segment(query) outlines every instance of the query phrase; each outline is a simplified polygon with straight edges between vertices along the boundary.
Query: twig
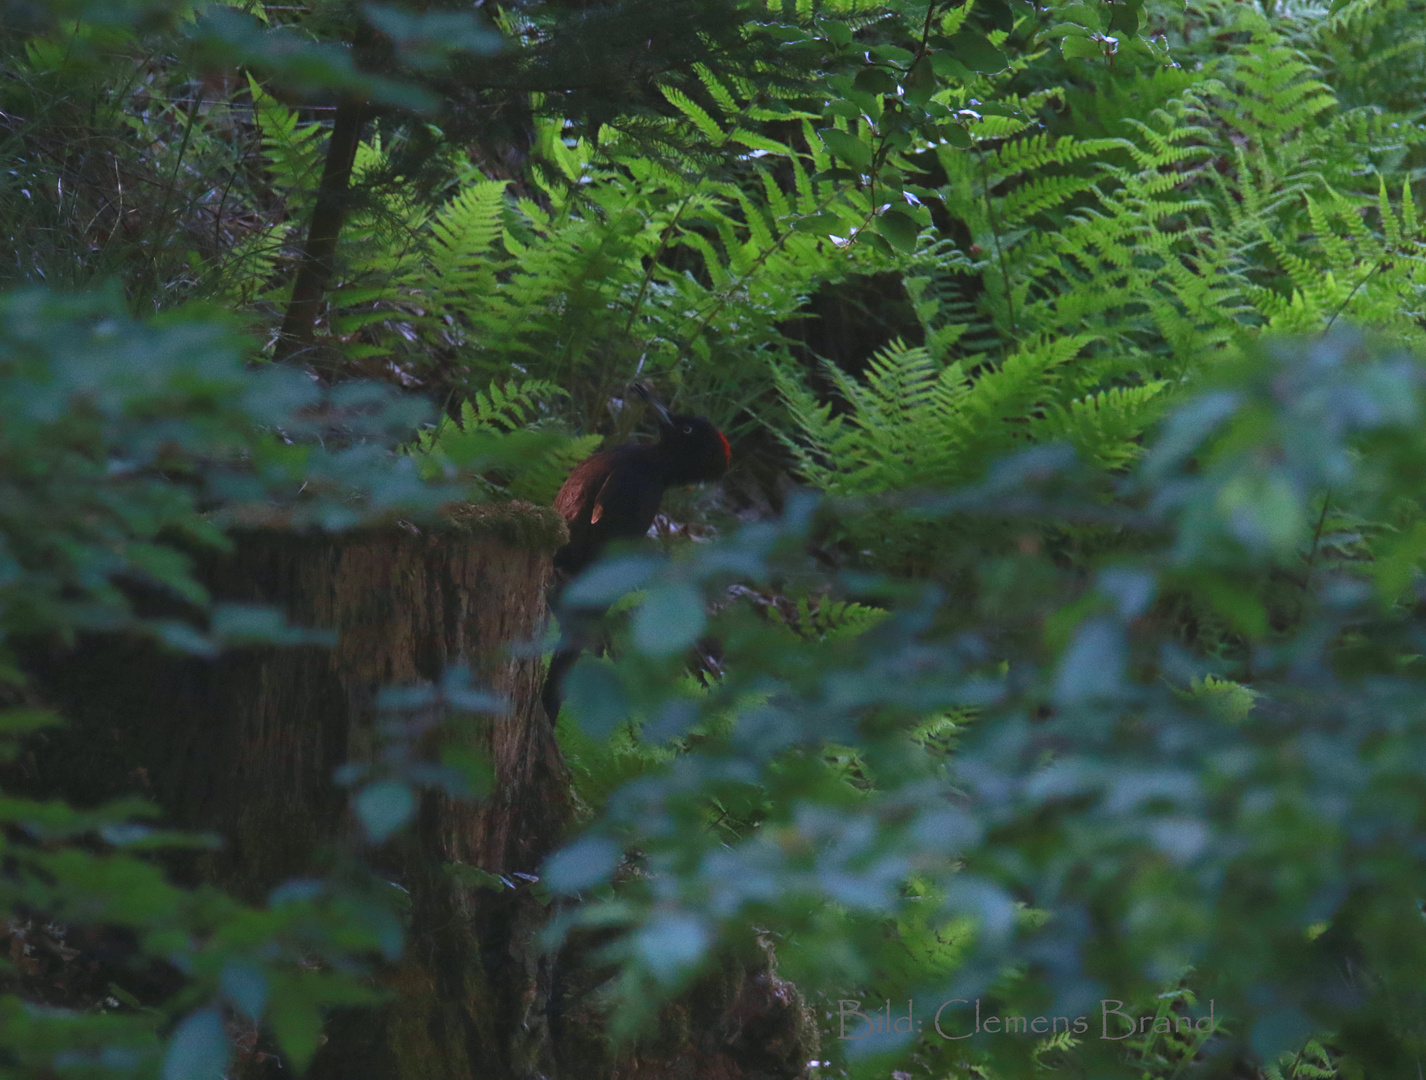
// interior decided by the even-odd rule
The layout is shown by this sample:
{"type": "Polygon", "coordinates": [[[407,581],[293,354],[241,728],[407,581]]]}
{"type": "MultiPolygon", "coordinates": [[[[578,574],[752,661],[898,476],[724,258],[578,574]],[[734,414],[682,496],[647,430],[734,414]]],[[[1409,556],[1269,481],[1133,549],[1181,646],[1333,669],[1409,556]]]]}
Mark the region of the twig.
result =
{"type": "Polygon", "coordinates": [[[1323,336],[1330,330],[1334,322],[1344,311],[1358,290],[1364,286],[1370,278],[1374,274],[1385,265],[1386,260],[1383,258],[1376,261],[1368,272],[1359,280],[1329,319],[1321,332],[1323,336]]]}
{"type": "Polygon", "coordinates": [[[929,34],[933,16],[938,0],[930,0],[927,7],[927,11],[923,26],[923,30],[918,50],[911,66],[913,68],[925,55],[928,50],[929,34]]]}
{"type": "Polygon", "coordinates": [[[1307,564],[1302,583],[1302,591],[1306,592],[1320,547],[1320,542],[1330,504],[1331,492],[1329,488],[1324,495],[1322,509],[1313,536],[1312,546],[1306,560],[1307,564]]]}
{"type": "Polygon", "coordinates": [[[1013,299],[1013,290],[1008,271],[1008,267],[991,197],[988,173],[983,149],[978,142],[974,142],[981,167],[984,199],[988,218],[995,244],[1005,289],[1007,308],[1012,335],[1018,330],[1013,299]]]}
{"type": "MultiPolygon", "coordinates": [[[[734,282],[720,294],[717,300],[700,319],[693,332],[700,333],[717,313],[726,305],[736,291],[756,273],[776,251],[780,249],[796,230],[789,228],[771,245],[763,251],[748,269],[734,282]]],[[[815,213],[820,213],[835,202],[838,194],[836,192],[817,207],[815,213]]]]}
{"type": "MultiPolygon", "coordinates": [[[[190,106],[187,121],[175,163],[166,188],[159,212],[154,221],[155,230],[161,227],[167,216],[169,206],[186,151],[191,139],[191,135],[196,119],[197,112],[203,97],[202,83],[200,82],[190,106]]],[[[159,237],[155,236],[155,242],[159,237]]]]}

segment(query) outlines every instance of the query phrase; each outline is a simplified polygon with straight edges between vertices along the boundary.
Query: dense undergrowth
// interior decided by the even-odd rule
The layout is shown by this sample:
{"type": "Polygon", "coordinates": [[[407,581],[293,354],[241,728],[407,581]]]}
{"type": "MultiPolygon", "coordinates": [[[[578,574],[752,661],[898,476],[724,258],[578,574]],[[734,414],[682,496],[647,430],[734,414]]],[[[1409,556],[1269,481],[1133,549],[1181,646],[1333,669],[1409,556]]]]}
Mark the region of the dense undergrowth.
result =
{"type": "MultiPolygon", "coordinates": [[[[212,611],[205,628],[137,619],[115,582],[136,578],[206,605],[177,544],[222,544],[223,523],[257,513],[333,528],[462,496],[548,501],[571,463],[639,423],[623,389],[636,376],[730,432],[738,462],[724,496],[701,505],[717,542],[618,558],[569,590],[569,603],[616,607],[614,652],[576,668],[562,727],[588,829],[549,865],[548,885],[574,899],[560,924],[615,926],[610,1012],[628,1035],[719,954],[773,945],[784,971],[826,1006],[825,1069],[940,1076],[1410,1076],[1425,1057],[1421,750],[1422,346],[1426,10],[1419,1],[919,4],[704,4],[702,36],[663,31],[689,12],[608,3],[608,24],[577,21],[558,4],[501,9],[493,27],[456,12],[358,15],[345,4],[4,8],[0,199],[7,224],[0,400],[0,628],[6,636],[99,629],[151,635],[200,654],[286,629],[253,611],[212,611]],[[1090,1031],[840,1040],[838,1001],[913,1001],[925,1013],[954,998],[998,1015],[1093,1018],[1090,1031]],[[360,122],[314,340],[287,357],[280,329],[344,108],[360,122]],[[1148,1020],[1125,1039],[1096,1037],[1105,1000],[1148,1020]],[[686,678],[687,652],[709,635],[719,641],[718,677],[686,678]],[[575,91],[554,75],[575,55],[612,64],[575,91]],[[623,18],[652,20],[647,57],[626,55],[623,18]]],[[[47,1013],[23,960],[0,974],[0,1075],[211,1076],[227,1057],[224,1017],[263,1027],[298,1064],[316,1047],[322,1006],[361,999],[357,977],[308,978],[310,962],[397,949],[385,909],[354,885],[280,897],[262,911],[170,885],[133,848],[177,841],[137,829],[127,805],[96,814],[0,802],[0,892],[15,917],[123,928],[186,975],[163,1001],[53,1000],[47,1013]]],[[[0,728],[16,738],[51,719],[17,706],[0,728]]],[[[24,701],[19,674],[6,662],[7,701],[24,701]]]]}

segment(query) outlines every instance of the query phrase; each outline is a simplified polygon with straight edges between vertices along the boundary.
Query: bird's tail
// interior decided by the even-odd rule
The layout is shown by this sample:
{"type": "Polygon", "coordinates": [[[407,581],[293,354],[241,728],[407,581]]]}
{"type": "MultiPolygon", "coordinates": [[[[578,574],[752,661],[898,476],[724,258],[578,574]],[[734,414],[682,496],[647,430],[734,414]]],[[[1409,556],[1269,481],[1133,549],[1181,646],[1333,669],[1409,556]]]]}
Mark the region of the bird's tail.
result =
{"type": "Polygon", "coordinates": [[[554,654],[551,660],[541,694],[541,702],[552,726],[556,724],[564,698],[564,681],[569,671],[577,661],[583,650],[579,647],[561,646],[554,654]]]}
{"type": "Polygon", "coordinates": [[[551,659],[541,694],[541,701],[551,724],[555,725],[565,696],[564,685],[567,676],[585,650],[601,655],[608,645],[602,629],[602,621],[607,608],[586,609],[566,608],[560,602],[564,586],[561,582],[552,598],[550,607],[556,611],[561,625],[561,632],[556,649],[551,659]]]}

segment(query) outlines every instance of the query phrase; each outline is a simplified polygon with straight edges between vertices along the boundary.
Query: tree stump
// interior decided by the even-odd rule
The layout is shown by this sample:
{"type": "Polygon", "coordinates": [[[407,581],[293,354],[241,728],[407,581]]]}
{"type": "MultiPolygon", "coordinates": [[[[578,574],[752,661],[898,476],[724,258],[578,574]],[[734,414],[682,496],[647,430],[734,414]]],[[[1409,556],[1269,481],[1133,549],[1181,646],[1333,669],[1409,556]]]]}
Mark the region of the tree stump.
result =
{"type": "Polygon", "coordinates": [[[567,827],[571,808],[567,773],[540,701],[541,660],[528,646],[543,630],[552,553],[564,539],[563,523],[551,509],[517,506],[463,508],[432,528],[392,526],[337,534],[292,534],[266,528],[237,534],[235,551],[206,567],[203,576],[216,600],[267,605],[283,610],[293,625],[335,632],[334,645],[240,648],[209,662],[172,656],[144,642],[98,638],[38,661],[38,682],[71,723],[42,747],[34,763],[36,786],[80,804],[138,792],[156,800],[172,824],[217,832],[224,846],[203,856],[187,871],[256,902],[286,878],[309,875],[356,834],[346,791],[333,780],[339,765],[371,760],[376,695],[385,686],[437,682],[451,665],[467,665],[477,685],[504,699],[508,708],[480,724],[476,740],[494,775],[489,797],[477,803],[426,791],[410,834],[384,846],[376,858],[382,871],[411,895],[411,927],[405,955],[382,979],[393,992],[386,1006],[334,1016],[309,1076],[356,1080],[530,1077],[550,1053],[543,1009],[546,978],[531,939],[545,916],[521,874],[533,875],[567,827]],[[446,869],[457,862],[517,884],[499,891],[461,887],[446,869]]]}
{"type": "MultiPolygon", "coordinates": [[[[414,827],[373,853],[379,870],[411,896],[405,955],[380,974],[389,999],[379,1007],[336,1012],[308,1075],[313,1080],[645,1080],[781,1080],[802,1075],[816,1048],[816,1029],[796,988],[777,977],[771,952],[750,963],[729,960],[662,1011],[659,1033],[628,1047],[610,1047],[598,987],[605,973],[587,966],[578,946],[548,957],[535,942],[549,915],[529,885],[572,822],[570,780],[539,698],[543,670],[531,643],[543,632],[552,553],[565,538],[563,522],[550,509],[512,506],[464,508],[432,528],[389,526],[334,535],[252,530],[235,536],[235,551],[206,567],[203,576],[216,600],[280,608],[294,626],[333,631],[334,644],[237,649],[210,662],[174,656],[140,640],[100,638],[30,659],[35,682],[70,724],[46,737],[29,763],[31,791],[86,806],[121,795],[142,794],[158,802],[170,824],[217,833],[224,843],[179,870],[259,903],[282,880],[312,875],[358,835],[346,791],[333,780],[339,766],[373,760],[377,693],[386,686],[437,683],[452,665],[463,664],[509,707],[478,724],[474,740],[492,767],[491,793],[482,801],[458,801],[438,792],[423,793],[414,827]],[[451,863],[472,867],[512,884],[498,889],[465,887],[448,871],[451,863]]],[[[254,1053],[233,1072],[234,1080],[274,1080],[291,1072],[254,1053]]]]}

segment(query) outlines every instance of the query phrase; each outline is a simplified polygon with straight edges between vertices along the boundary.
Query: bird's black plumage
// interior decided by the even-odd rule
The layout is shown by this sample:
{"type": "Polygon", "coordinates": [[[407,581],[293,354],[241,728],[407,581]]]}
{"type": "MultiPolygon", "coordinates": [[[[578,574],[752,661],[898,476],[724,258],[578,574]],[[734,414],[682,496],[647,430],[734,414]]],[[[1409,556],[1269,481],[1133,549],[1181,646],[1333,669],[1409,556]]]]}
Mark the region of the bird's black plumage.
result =
{"type": "MultiPolygon", "coordinates": [[[[618,540],[634,540],[644,535],[652,525],[667,487],[717,479],[725,473],[732,457],[726,437],[705,418],[672,414],[637,383],[633,389],[653,406],[659,421],[660,437],[657,442],[619,445],[593,454],[572,470],[553,503],[569,527],[570,540],[553,557],[558,579],[551,605],[556,606],[565,582],[598,559],[609,543],[618,540]]],[[[541,699],[553,723],[563,698],[562,680],[585,646],[580,634],[567,632],[551,663],[541,699]]]]}

